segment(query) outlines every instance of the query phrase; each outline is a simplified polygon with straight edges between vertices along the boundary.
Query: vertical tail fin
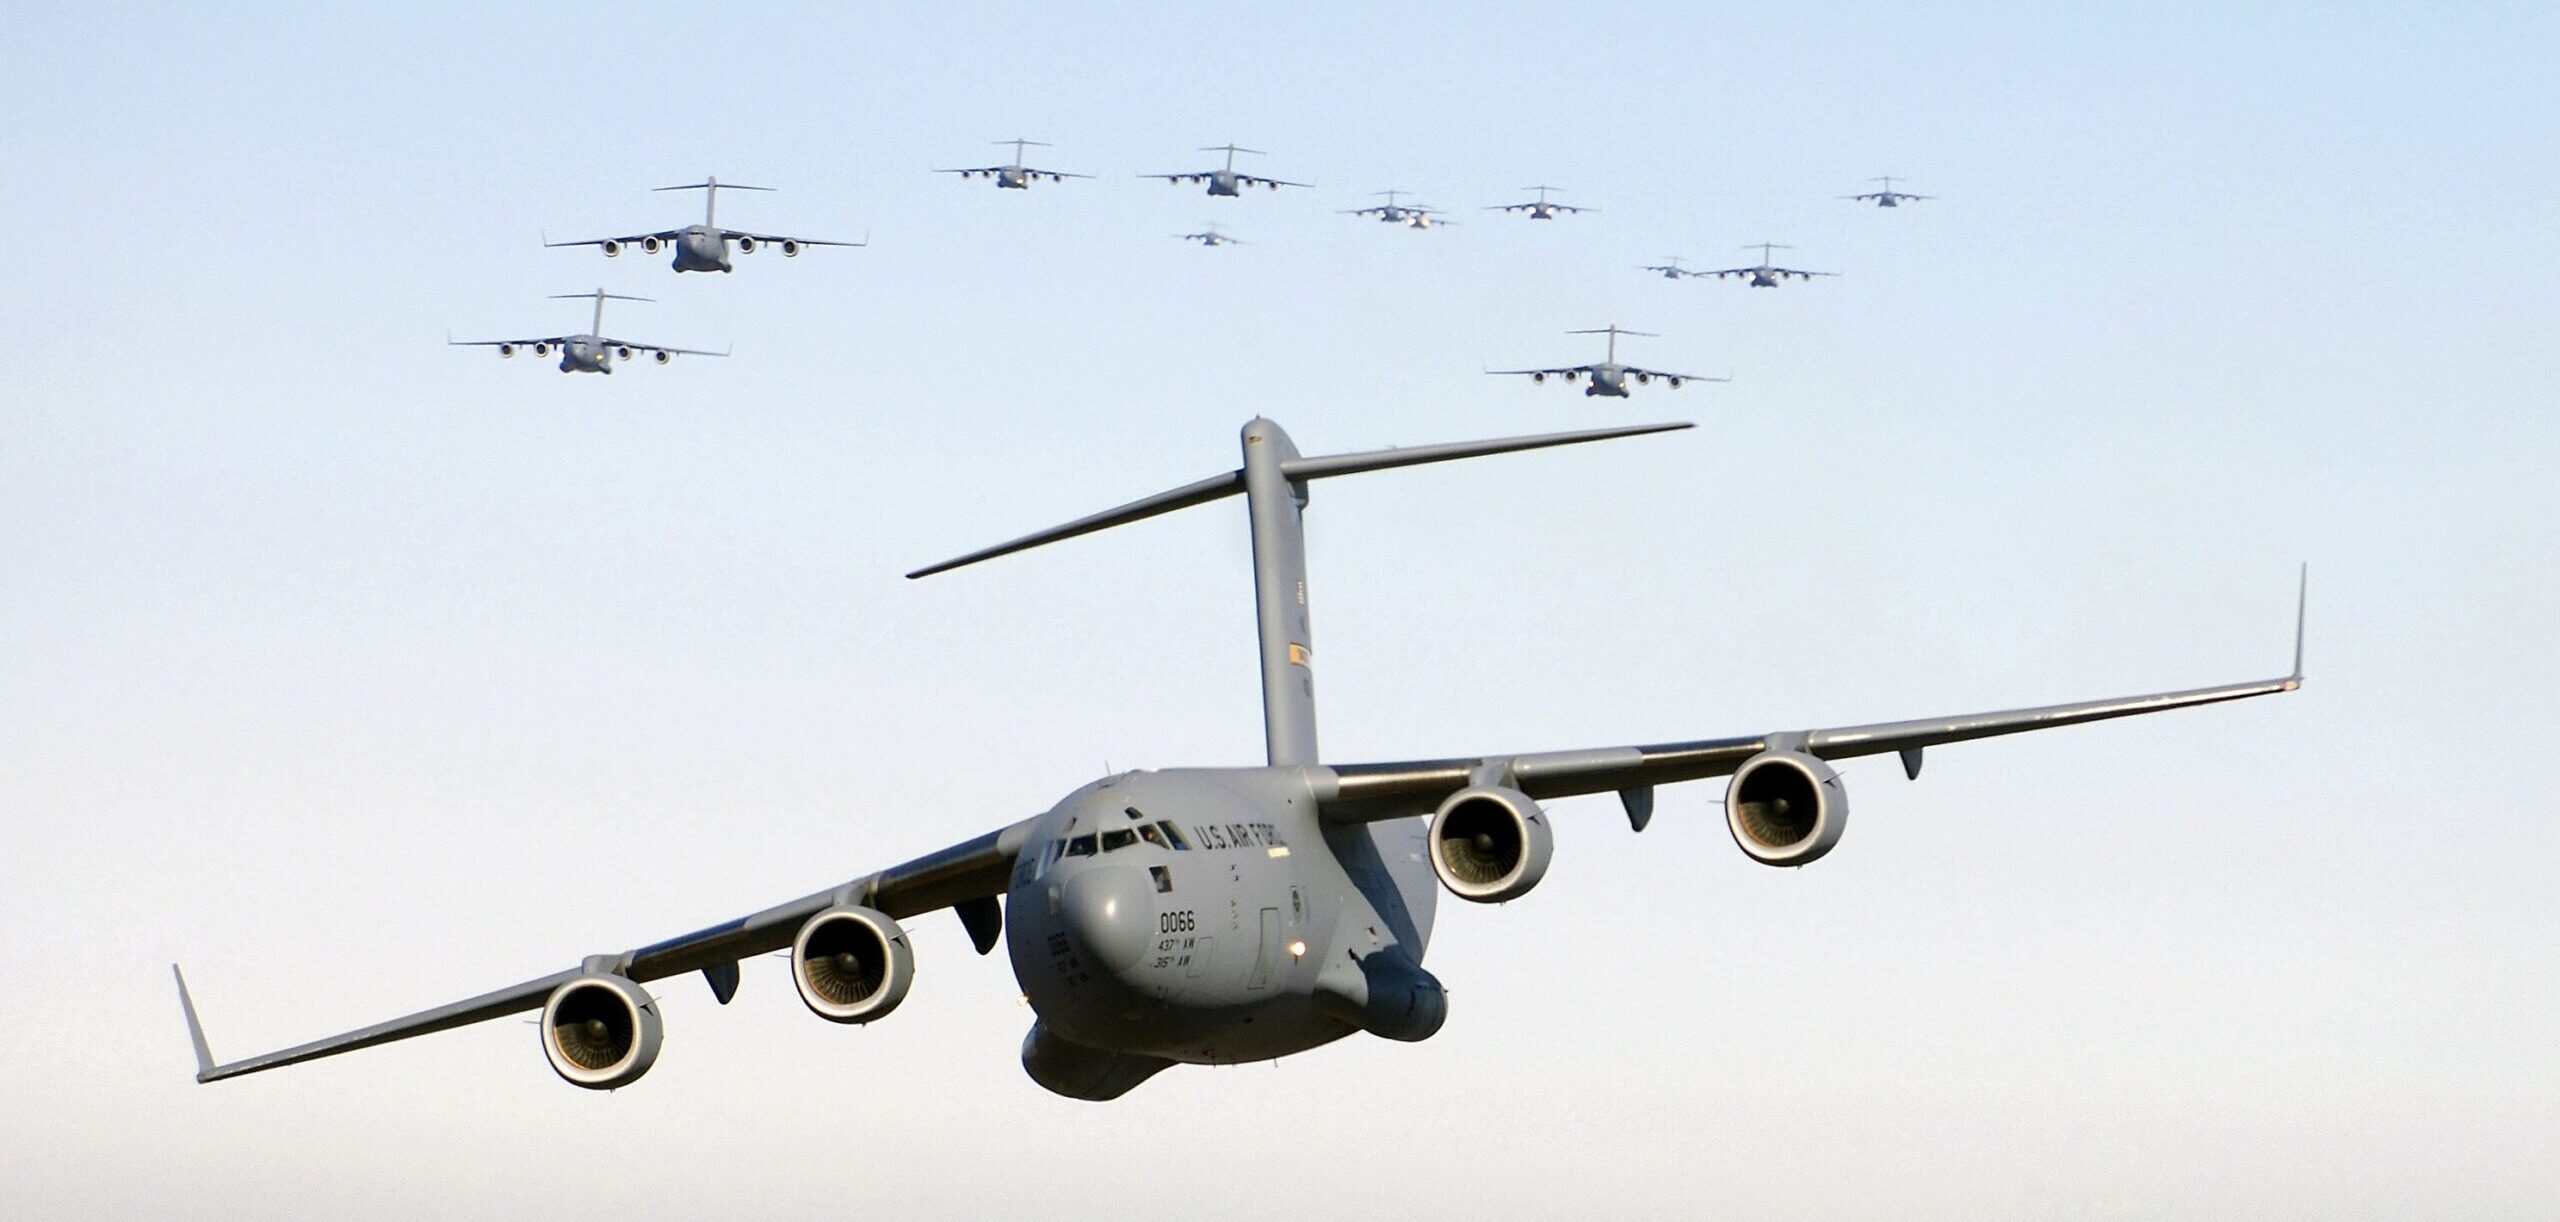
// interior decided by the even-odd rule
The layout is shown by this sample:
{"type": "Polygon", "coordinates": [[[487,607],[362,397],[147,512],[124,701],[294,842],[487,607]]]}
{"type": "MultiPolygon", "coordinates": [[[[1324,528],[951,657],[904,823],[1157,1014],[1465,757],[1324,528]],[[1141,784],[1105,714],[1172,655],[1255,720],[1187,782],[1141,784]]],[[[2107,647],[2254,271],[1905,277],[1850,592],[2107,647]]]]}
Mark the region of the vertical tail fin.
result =
{"type": "Polygon", "coordinates": [[[1247,498],[1253,550],[1268,762],[1277,767],[1317,763],[1302,513],[1308,483],[1323,478],[1690,428],[1687,423],[1641,425],[1310,457],[1299,455],[1286,433],[1273,421],[1256,417],[1241,432],[1243,464],[1240,468],[907,573],[911,580],[1243,493],[1247,498]]]}

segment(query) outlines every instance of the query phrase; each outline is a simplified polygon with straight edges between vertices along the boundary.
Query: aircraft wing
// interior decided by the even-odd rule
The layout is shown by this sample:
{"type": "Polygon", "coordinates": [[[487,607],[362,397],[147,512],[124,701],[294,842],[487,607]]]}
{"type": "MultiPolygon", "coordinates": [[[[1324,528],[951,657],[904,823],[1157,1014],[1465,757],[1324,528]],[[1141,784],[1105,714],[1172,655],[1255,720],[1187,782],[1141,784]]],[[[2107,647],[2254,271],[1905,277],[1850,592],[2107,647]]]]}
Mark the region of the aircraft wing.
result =
{"type": "Polygon", "coordinates": [[[853,242],[819,240],[732,230],[722,230],[723,235],[726,240],[749,239],[760,243],[773,244],[793,243],[802,246],[857,247],[867,246],[867,241],[853,242]]]}
{"type": "Polygon", "coordinates": [[[1817,276],[1837,276],[1839,273],[1781,268],[1770,268],[1771,273],[1780,277],[1792,277],[1808,280],[1817,276]]]}
{"type": "Polygon", "coordinates": [[[1578,366],[1529,369],[1499,370],[1485,370],[1487,374],[1498,375],[1559,376],[1567,374],[1581,374],[1591,372],[1594,367],[1589,365],[1576,365],[1578,366]]]}
{"type": "Polygon", "coordinates": [[[453,340],[448,336],[448,346],[493,346],[530,347],[537,344],[564,345],[568,342],[568,337],[561,336],[479,341],[463,341],[453,340]]]}
{"type": "Polygon", "coordinates": [[[1167,180],[1176,183],[1194,183],[1207,181],[1211,175],[1204,172],[1198,173],[1161,173],[1136,175],[1142,178],[1167,180]]]}
{"type": "Polygon", "coordinates": [[[682,236],[683,230],[669,230],[654,233],[562,242],[545,241],[545,247],[600,246],[608,244],[634,246],[653,237],[663,242],[673,242],[682,236]]]}
{"type": "Polygon", "coordinates": [[[689,349],[650,344],[599,337],[599,343],[606,347],[628,348],[635,351],[658,352],[681,355],[695,355],[726,358],[732,354],[729,350],[715,351],[689,349]]]}
{"type": "MultiPolygon", "coordinates": [[[[723,1003],[735,987],[734,967],[741,959],[788,948],[806,920],[842,903],[864,904],[898,919],[1002,895],[1032,822],[1027,820],[897,866],[742,917],[615,955],[591,957],[578,966],[471,998],[286,1049],[226,1063],[214,1062],[181,974],[177,981],[199,1061],[198,1082],[210,1082],[361,1049],[541,1008],[554,989],[583,975],[607,971],[640,983],[703,970],[723,1003]]],[[[971,932],[982,954],[993,947],[997,928],[970,916],[971,932]]]]}
{"type": "Polygon", "coordinates": [[[1728,382],[1732,380],[1730,376],[1722,377],[1713,377],[1653,370],[1630,366],[1624,366],[1624,372],[1630,376],[1639,376],[1685,382],[1691,381],[1708,382],[1728,382]]]}
{"type": "Polygon", "coordinates": [[[1314,186],[1313,184],[1281,180],[1247,174],[1239,172],[1235,176],[1238,183],[1247,186],[1260,186],[1271,188],[1284,186],[1305,188],[1314,186]]]}
{"type": "Polygon", "coordinates": [[[1096,175],[1040,169],[1029,167],[1023,167],[1025,173],[1035,177],[1048,177],[1054,180],[1068,178],[1091,179],[1096,175]]]}
{"type": "Polygon", "coordinates": [[[1335,766],[1315,769],[1321,813],[1328,821],[1360,823],[1429,813],[1450,793],[1474,783],[1508,784],[1535,798],[1544,799],[1616,791],[1634,811],[1649,811],[1652,786],[1730,775],[1749,758],[1769,750],[1797,750],[1831,761],[1888,753],[1900,753],[1906,774],[1916,778],[1923,749],[1939,745],[2295,691],[2302,685],[2300,611],[2298,606],[2293,673],[2283,677],[2177,691],[1996,712],[1682,742],[1444,760],[1335,766]]]}

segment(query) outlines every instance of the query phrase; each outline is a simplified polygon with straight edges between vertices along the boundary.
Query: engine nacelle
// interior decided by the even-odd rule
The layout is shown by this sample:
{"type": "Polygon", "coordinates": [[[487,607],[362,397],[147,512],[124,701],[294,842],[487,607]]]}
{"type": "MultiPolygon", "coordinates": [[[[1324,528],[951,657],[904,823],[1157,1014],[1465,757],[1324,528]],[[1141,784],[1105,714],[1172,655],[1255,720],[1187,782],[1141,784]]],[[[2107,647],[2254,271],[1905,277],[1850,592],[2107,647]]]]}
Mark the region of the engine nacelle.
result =
{"type": "Polygon", "coordinates": [[[623,361],[628,361],[632,359],[633,355],[633,350],[626,346],[618,346],[616,349],[616,358],[623,361]]]}
{"type": "Polygon", "coordinates": [[[757,241],[751,237],[741,237],[738,241],[738,247],[741,254],[752,254],[758,247],[757,241]]]}
{"type": "Polygon", "coordinates": [[[515,352],[515,346],[511,344],[501,344],[496,346],[497,354],[503,358],[511,358],[515,352]]]}
{"type": "Polygon", "coordinates": [[[791,973],[803,1001],[818,1016],[838,1023],[866,1023],[885,1016],[902,1002],[913,980],[914,955],[901,926],[886,914],[861,906],[838,906],[812,917],[797,934],[791,950],[791,973]]]}
{"type": "Polygon", "coordinates": [[[650,236],[641,239],[641,247],[645,253],[652,254],[660,253],[664,244],[661,239],[655,236],[650,236]]]}
{"type": "Polygon", "coordinates": [[[1729,828],[1738,847],[1754,860],[1770,866],[1801,866],[1823,857],[1836,845],[1845,826],[1847,803],[1844,784],[1827,762],[1801,751],[1766,751],[1744,762],[1735,772],[1724,797],[1729,828]]]}
{"type": "Polygon", "coordinates": [[[1479,903],[1507,902],[1527,893],[1541,880],[1552,858],[1552,833],[1540,807],[1527,794],[1501,786],[1466,787],[1446,798],[1432,817],[1428,833],[1431,865],[1444,887],[1460,898],[1479,903]]]}
{"type": "Polygon", "coordinates": [[[671,362],[673,353],[663,350],[656,350],[653,354],[655,360],[658,364],[665,365],[671,362]]]}
{"type": "Polygon", "coordinates": [[[1636,381],[1641,385],[1649,385],[1652,379],[1650,374],[1640,372],[1636,375],[1636,381]]]}
{"type": "Polygon", "coordinates": [[[1670,388],[1677,389],[1681,387],[1683,383],[1683,378],[1676,376],[1670,376],[1666,378],[1667,384],[1670,388]]]}
{"type": "Polygon", "coordinates": [[[1531,374],[1533,384],[1543,384],[1547,379],[1547,375],[1541,372],[1531,374]]]}
{"type": "Polygon", "coordinates": [[[621,252],[621,242],[608,240],[599,244],[602,253],[608,257],[617,257],[621,252]]]}
{"type": "Polygon", "coordinates": [[[787,240],[781,243],[781,253],[787,257],[797,257],[801,252],[802,248],[800,242],[787,240]]]}
{"type": "Polygon", "coordinates": [[[1579,376],[1578,371],[1569,371],[1562,373],[1563,380],[1569,383],[1577,382],[1579,376]]]}
{"type": "Polygon", "coordinates": [[[536,343],[533,347],[533,353],[537,356],[545,356],[549,354],[552,346],[548,343],[536,343]]]}
{"type": "Polygon", "coordinates": [[[655,1002],[639,984],[618,975],[592,974],[566,982],[553,992],[543,1008],[540,1026],[546,1060],[565,1081],[585,1089],[614,1090],[638,1080],[653,1065],[662,1045],[663,1027],[655,1002]]]}

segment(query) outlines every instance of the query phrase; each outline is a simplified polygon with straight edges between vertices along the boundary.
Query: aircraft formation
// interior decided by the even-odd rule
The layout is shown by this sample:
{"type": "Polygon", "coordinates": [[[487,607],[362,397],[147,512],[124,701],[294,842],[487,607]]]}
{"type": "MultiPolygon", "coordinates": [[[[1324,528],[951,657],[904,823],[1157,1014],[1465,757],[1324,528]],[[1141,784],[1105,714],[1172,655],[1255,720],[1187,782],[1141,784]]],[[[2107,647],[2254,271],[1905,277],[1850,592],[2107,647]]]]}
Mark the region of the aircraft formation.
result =
{"type": "MultiPolygon", "coordinates": [[[[549,248],[592,247],[611,258],[633,248],[648,256],[671,252],[670,267],[677,272],[734,272],[736,257],[772,247],[790,258],[817,247],[860,248],[869,243],[799,237],[727,228],[716,223],[720,190],[770,192],[776,188],[725,182],[707,175],[702,182],[660,187],[654,191],[704,191],[702,222],[643,233],[542,244],[549,248]]],[[[678,355],[728,356],[730,352],[645,343],[602,335],[603,300],[653,300],[599,290],[554,296],[595,300],[594,320],[586,333],[499,340],[455,340],[448,336],[449,345],[493,348],[502,358],[527,350],[539,357],[558,351],[560,372],[612,374],[615,365],[644,354],[662,366],[678,355]]],[[[1618,365],[1613,352],[1618,335],[1638,335],[1613,326],[1574,334],[1609,334],[1609,354],[1599,364],[1490,373],[1525,373],[1537,384],[1552,376],[1584,384],[1585,396],[1628,397],[1628,385],[1650,385],[1656,378],[1674,390],[1692,381],[1730,382],[1731,378],[1673,374],[1618,365]]],[[[1259,176],[1236,168],[1237,155],[1268,155],[1230,142],[1197,150],[1223,155],[1219,166],[1207,169],[1138,175],[1179,185],[1201,185],[1209,197],[1240,198],[1252,189],[1313,188],[1312,183],[1259,176]]],[[[999,189],[1028,191],[1036,183],[1096,178],[1093,174],[1028,165],[1026,149],[1050,144],[1018,136],[992,142],[1013,152],[1002,164],[935,169],[965,180],[986,179],[999,189]]],[[[1763,252],[1758,265],[1710,270],[1686,269],[1679,258],[1641,268],[1673,280],[1693,277],[1742,279],[1753,287],[1774,288],[1788,281],[1840,274],[1774,266],[1770,252],[1791,247],[1766,242],[1744,247],[1763,252]]],[[[1441,208],[1405,200],[1402,188],[1373,192],[1383,203],[1339,212],[1413,230],[1427,230],[1455,224],[1441,208]]],[[[1536,197],[1483,209],[1542,221],[1599,211],[1550,199],[1563,188],[1538,184],[1520,189],[1536,197]]],[[[1839,197],[1889,208],[1934,197],[1893,190],[1897,177],[1879,177],[1880,190],[1839,197]]],[[[1210,221],[1200,230],[1175,237],[1206,248],[1245,244],[1210,221]]]]}
{"type": "MultiPolygon", "coordinates": [[[[2010,710],[1556,750],[1346,764],[1318,751],[1304,520],[1313,483],[1401,468],[1676,432],[1688,423],[1647,424],[1309,456],[1274,421],[1259,415],[1242,425],[1235,464],[1204,478],[908,572],[919,580],[1212,502],[1241,498],[1251,563],[1266,758],[1264,764],[1113,772],[1070,790],[1046,810],[913,858],[685,934],[585,957],[559,971],[308,1043],[228,1062],[215,1057],[182,973],[175,976],[201,1083],[222,1080],[514,1015],[532,1014],[544,1059],[564,1082],[601,1091],[632,1085],[658,1062],[665,1026],[651,983],[697,973],[720,1004],[735,998],[747,960],[780,953],[799,998],[816,1017],[841,1025],[880,1021],[902,1005],[920,969],[904,922],[948,909],[983,956],[1001,944],[1034,1019],[1018,1053],[1029,1078],[1062,1097],[1108,1101],[1173,1067],[1275,1060],[1362,1033],[1408,1043],[1432,1037],[1451,1016],[1446,988],[1423,964],[1442,892],[1473,905],[1516,901],[1536,889],[1555,855],[1555,800],[1610,794],[1632,833],[1648,829],[1661,786],[1724,778],[1721,811],[1738,852],[1759,865],[1800,868],[1834,851],[1846,830],[1844,761],[1890,754],[1915,781],[1927,750],[1967,741],[2291,692],[2302,684],[2302,591],[2297,591],[2291,671],[2271,678],[2010,710]]],[[[716,223],[717,190],[760,190],[704,179],[705,211],[701,224],[557,245],[669,252],[675,272],[733,271],[734,255],[858,244],[723,228],[716,223]]],[[[457,343],[560,355],[562,370],[609,373],[617,361],[720,354],[605,336],[603,302],[640,299],[597,288],[586,333],[457,343]]],[[[1599,362],[1486,372],[1583,385],[1586,396],[1626,397],[1634,386],[1721,380],[1621,363],[1617,342],[1646,334],[1611,325],[1571,333],[1606,336],[1599,362]]],[[[1152,175],[1223,197],[1309,185],[1238,172],[1231,143],[1219,168],[1152,175]]],[[[1086,176],[1028,165],[1020,138],[1006,164],[939,170],[1014,191],[1086,176]]],[[[1677,260],[1644,268],[1665,276],[1740,279],[1758,287],[1834,274],[1775,266],[1768,242],[1753,266],[1690,271],[1677,260]]],[[[1419,228],[1446,222],[1399,190],[1349,214],[1419,228]]],[[[1591,210],[1555,203],[1541,186],[1534,200],[1491,207],[1543,221],[1591,210]]],[[[1847,198],[1893,208],[1921,198],[1886,188],[1847,198]]],[[[1212,247],[1236,241],[1213,224],[1179,238],[1212,247]]]]}

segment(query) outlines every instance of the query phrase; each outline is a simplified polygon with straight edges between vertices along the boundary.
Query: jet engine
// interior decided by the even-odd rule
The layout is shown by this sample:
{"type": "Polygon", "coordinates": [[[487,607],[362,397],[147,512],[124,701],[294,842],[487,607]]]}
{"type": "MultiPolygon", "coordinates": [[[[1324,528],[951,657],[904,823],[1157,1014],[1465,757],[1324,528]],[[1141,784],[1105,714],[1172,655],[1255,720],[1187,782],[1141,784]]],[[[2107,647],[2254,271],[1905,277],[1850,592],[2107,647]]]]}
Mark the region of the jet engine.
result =
{"type": "Polygon", "coordinates": [[[1563,372],[1562,377],[1566,382],[1571,383],[1578,380],[1578,371],[1569,371],[1563,372]]]}
{"type": "Polygon", "coordinates": [[[797,257],[801,252],[802,246],[796,241],[787,240],[781,243],[781,252],[787,257],[797,257]]]}
{"type": "Polygon", "coordinates": [[[644,252],[650,254],[659,253],[663,246],[661,239],[655,236],[649,236],[642,239],[640,244],[644,252]]]}
{"type": "Polygon", "coordinates": [[[1668,387],[1674,389],[1680,388],[1683,383],[1683,378],[1676,376],[1670,376],[1666,378],[1668,387]]]}
{"type": "Polygon", "coordinates": [[[1822,857],[1836,845],[1844,829],[1847,806],[1844,784],[1826,761],[1797,750],[1765,751],[1744,762],[1735,772],[1724,797],[1729,827],[1738,847],[1757,862],[1773,866],[1802,866],[1822,857]]]}
{"type": "Polygon", "coordinates": [[[628,361],[632,359],[633,354],[633,350],[627,346],[621,346],[616,349],[617,360],[628,361]]]}
{"type": "Polygon", "coordinates": [[[608,257],[618,256],[621,251],[621,242],[608,240],[599,244],[602,253],[608,257]]]}
{"type": "Polygon", "coordinates": [[[1636,375],[1636,381],[1641,385],[1649,385],[1652,379],[1650,374],[1641,372],[1636,375]]]}
{"type": "Polygon", "coordinates": [[[1479,785],[1464,788],[1444,800],[1432,818],[1428,831],[1431,865],[1445,887],[1460,898],[1479,903],[1507,902],[1529,892],[1542,878],[1552,860],[1552,833],[1540,807],[1527,795],[1511,788],[1479,785]]]}
{"type": "Polygon", "coordinates": [[[1541,372],[1531,374],[1533,383],[1542,384],[1546,381],[1547,375],[1541,372]]]}
{"type": "Polygon", "coordinates": [[[548,355],[551,349],[551,345],[547,343],[536,343],[533,347],[533,351],[536,356],[544,356],[548,355]]]}
{"type": "Polygon", "coordinates": [[[514,355],[515,349],[514,345],[510,344],[501,344],[496,346],[497,354],[503,358],[510,358],[514,355]]]}
{"type": "Polygon", "coordinates": [[[741,237],[738,241],[738,247],[741,254],[752,254],[758,247],[757,241],[751,237],[741,237]]]}
{"type": "Polygon", "coordinates": [[[819,1016],[838,1023],[866,1023],[885,1016],[902,1002],[913,980],[914,955],[901,926],[886,914],[861,906],[838,906],[809,919],[795,938],[790,956],[793,979],[804,1002],[819,1016]]]}
{"type": "Polygon", "coordinates": [[[661,1048],[663,1028],[654,1000],[639,984],[618,975],[594,974],[573,979],[557,988],[546,1001],[540,1021],[544,1052],[552,1068],[567,1082],[586,1089],[611,1090],[636,1082],[653,1064],[661,1048]]]}
{"type": "Polygon", "coordinates": [[[671,362],[673,353],[663,350],[657,350],[652,354],[657,363],[664,365],[671,362]]]}

